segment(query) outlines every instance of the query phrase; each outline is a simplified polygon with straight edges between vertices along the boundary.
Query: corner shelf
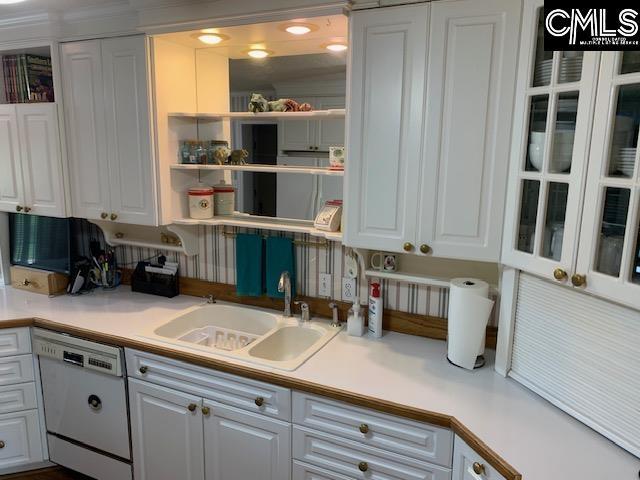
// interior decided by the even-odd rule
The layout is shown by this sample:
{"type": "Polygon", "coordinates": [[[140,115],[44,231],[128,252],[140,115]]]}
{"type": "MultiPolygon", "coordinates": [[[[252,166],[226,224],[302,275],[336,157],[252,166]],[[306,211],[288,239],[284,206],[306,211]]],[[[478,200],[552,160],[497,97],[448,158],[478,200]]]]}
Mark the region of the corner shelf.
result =
{"type": "Polygon", "coordinates": [[[437,277],[430,277],[430,276],[413,273],[405,273],[397,271],[391,272],[368,269],[364,271],[366,277],[373,277],[423,285],[427,285],[448,288],[450,284],[451,278],[437,277]]]}
{"type": "Polygon", "coordinates": [[[317,110],[305,112],[262,112],[258,113],[246,112],[223,112],[207,113],[185,112],[169,112],[167,116],[175,118],[189,118],[203,120],[245,119],[268,118],[274,118],[292,120],[298,119],[303,120],[313,118],[345,118],[346,113],[346,109],[331,109],[327,110],[317,110]]]}
{"type": "Polygon", "coordinates": [[[200,171],[204,170],[213,171],[219,170],[234,171],[261,172],[304,174],[335,176],[344,176],[344,170],[332,170],[322,167],[307,167],[287,165],[274,165],[256,164],[234,165],[214,165],[192,164],[174,164],[169,167],[173,170],[196,170],[200,171]]]}
{"type": "Polygon", "coordinates": [[[237,215],[226,217],[220,216],[209,219],[194,219],[188,218],[174,219],[172,224],[185,226],[194,225],[225,226],[233,226],[237,227],[284,231],[296,233],[303,233],[333,241],[342,241],[342,233],[325,231],[317,229],[313,226],[313,222],[297,221],[291,221],[280,219],[273,219],[265,217],[257,217],[237,215]]]}

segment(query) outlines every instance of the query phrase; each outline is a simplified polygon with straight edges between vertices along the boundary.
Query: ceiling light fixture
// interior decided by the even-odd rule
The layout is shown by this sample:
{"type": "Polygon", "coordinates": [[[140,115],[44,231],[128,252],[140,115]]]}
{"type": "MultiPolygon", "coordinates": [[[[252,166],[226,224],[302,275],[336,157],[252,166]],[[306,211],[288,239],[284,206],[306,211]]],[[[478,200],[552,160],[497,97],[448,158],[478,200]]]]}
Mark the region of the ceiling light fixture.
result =
{"type": "Polygon", "coordinates": [[[312,30],[308,27],[303,25],[291,25],[286,28],[286,32],[296,35],[302,35],[310,32],[312,30]]]}
{"type": "Polygon", "coordinates": [[[346,44],[342,43],[333,43],[325,45],[325,48],[333,52],[342,52],[346,50],[348,48],[346,44]]]}
{"type": "Polygon", "coordinates": [[[319,30],[317,25],[309,23],[304,23],[295,20],[290,23],[287,23],[279,25],[279,30],[295,35],[303,35],[313,31],[319,30]]]}
{"type": "Polygon", "coordinates": [[[220,34],[216,32],[208,30],[203,30],[203,31],[193,34],[192,37],[198,39],[199,41],[208,45],[216,45],[229,38],[228,36],[220,34]]]}
{"type": "Polygon", "coordinates": [[[252,49],[247,52],[248,55],[253,58],[260,59],[265,58],[271,54],[271,52],[266,50],[260,49],[252,49]]]}

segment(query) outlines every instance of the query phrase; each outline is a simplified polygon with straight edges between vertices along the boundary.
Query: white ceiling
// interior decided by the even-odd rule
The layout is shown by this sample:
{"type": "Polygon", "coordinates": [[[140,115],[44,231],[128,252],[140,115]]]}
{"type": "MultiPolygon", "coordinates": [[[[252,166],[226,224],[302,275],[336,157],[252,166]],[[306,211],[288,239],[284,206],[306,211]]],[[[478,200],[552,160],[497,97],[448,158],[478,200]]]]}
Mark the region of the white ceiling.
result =
{"type": "Polygon", "coordinates": [[[294,55],[300,55],[316,53],[328,53],[324,47],[327,43],[340,42],[347,43],[348,18],[341,15],[308,18],[302,18],[285,22],[273,22],[239,26],[218,28],[211,26],[211,31],[230,37],[221,43],[212,47],[204,44],[194,37],[199,34],[200,30],[161,35],[162,38],[183,45],[198,49],[205,48],[232,59],[247,59],[246,51],[253,47],[272,51],[272,57],[294,55]],[[302,35],[297,36],[284,31],[282,27],[292,23],[307,23],[319,27],[315,31],[302,35]]]}
{"type": "Polygon", "coordinates": [[[18,14],[28,14],[44,12],[49,12],[64,13],[69,12],[75,9],[98,6],[103,7],[113,5],[127,5],[130,3],[126,0],[32,0],[27,0],[21,3],[6,5],[0,5],[0,17],[7,16],[12,16],[18,14]]]}

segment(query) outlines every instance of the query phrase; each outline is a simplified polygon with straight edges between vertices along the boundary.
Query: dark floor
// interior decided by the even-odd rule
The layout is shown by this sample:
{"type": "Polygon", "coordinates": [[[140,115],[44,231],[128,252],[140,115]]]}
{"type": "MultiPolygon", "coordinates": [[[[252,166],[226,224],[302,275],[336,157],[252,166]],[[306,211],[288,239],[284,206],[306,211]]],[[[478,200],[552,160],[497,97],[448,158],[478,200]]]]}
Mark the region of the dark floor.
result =
{"type": "Polygon", "coordinates": [[[4,476],[2,477],[6,480],[91,480],[90,477],[59,467],[54,467],[50,468],[4,476]]]}

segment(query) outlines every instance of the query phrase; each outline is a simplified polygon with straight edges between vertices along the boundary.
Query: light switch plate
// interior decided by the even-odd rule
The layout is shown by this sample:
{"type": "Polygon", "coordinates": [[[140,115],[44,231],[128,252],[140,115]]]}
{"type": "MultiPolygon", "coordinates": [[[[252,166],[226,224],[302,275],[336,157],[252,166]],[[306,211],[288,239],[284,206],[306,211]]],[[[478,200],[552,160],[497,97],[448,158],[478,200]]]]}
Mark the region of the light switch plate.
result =
{"type": "Polygon", "coordinates": [[[326,273],[319,273],[319,280],[318,295],[322,297],[327,297],[327,298],[331,297],[331,293],[332,289],[331,290],[332,280],[332,274],[326,273]]]}
{"type": "Polygon", "coordinates": [[[352,301],[355,299],[356,291],[356,279],[344,277],[342,279],[342,301],[352,301]]]}

